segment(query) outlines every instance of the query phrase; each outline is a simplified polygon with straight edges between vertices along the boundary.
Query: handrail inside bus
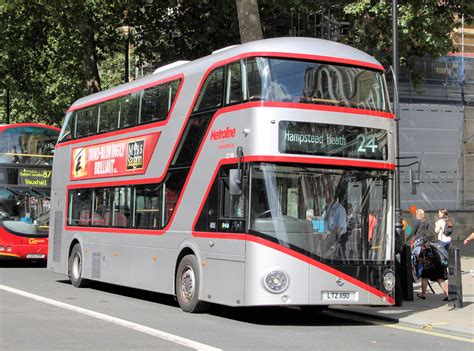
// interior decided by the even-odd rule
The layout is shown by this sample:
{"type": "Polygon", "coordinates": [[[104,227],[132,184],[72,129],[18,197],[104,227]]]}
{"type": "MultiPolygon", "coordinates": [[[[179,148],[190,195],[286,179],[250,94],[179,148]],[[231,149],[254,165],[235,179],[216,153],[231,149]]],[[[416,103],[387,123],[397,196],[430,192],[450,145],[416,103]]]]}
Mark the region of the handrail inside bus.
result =
{"type": "Polygon", "coordinates": [[[0,155],[15,156],[23,156],[36,157],[53,158],[54,156],[55,155],[50,155],[36,154],[32,154],[14,153],[0,153],[0,155]]]}

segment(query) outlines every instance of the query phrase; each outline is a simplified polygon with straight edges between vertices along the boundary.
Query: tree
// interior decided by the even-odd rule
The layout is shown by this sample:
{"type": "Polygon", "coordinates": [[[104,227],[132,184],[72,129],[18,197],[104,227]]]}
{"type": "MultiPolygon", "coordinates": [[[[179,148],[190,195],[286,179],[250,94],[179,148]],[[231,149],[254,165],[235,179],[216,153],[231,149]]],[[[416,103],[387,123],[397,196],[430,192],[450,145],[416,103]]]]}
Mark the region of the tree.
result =
{"type": "MultiPolygon", "coordinates": [[[[0,43],[0,90],[9,89],[13,121],[42,121],[48,123],[59,124],[66,109],[77,98],[122,83],[124,59],[123,39],[116,30],[126,7],[131,22],[135,29],[132,39],[133,52],[138,66],[147,63],[154,68],[176,60],[191,60],[208,55],[214,50],[255,39],[291,35],[305,35],[340,40],[372,54],[387,66],[391,61],[391,1],[369,0],[250,0],[223,0],[216,2],[205,0],[136,0],[128,3],[123,0],[34,0],[0,0],[0,25],[2,32],[0,43]],[[349,32],[341,33],[341,23],[348,23],[349,32]],[[315,24],[324,29],[317,32],[315,24]],[[244,15],[254,13],[253,18],[244,15]]],[[[413,78],[420,79],[415,62],[422,56],[437,57],[453,50],[450,36],[457,24],[456,15],[462,13],[468,23],[472,18],[474,9],[467,0],[427,0],[423,1],[399,0],[399,52],[401,64],[407,67],[413,78]]]]}
{"type": "Polygon", "coordinates": [[[238,25],[236,13],[235,0],[223,0],[218,2],[195,0],[162,2],[141,0],[130,4],[129,11],[130,19],[136,30],[134,41],[135,49],[140,58],[140,63],[147,62],[157,66],[177,60],[193,60],[210,54],[215,50],[227,46],[239,43],[238,25]]]}
{"type": "MultiPolygon", "coordinates": [[[[399,0],[398,39],[400,64],[405,66],[410,76],[415,83],[419,82],[422,77],[416,67],[417,61],[423,57],[438,57],[454,50],[453,43],[451,36],[455,28],[459,26],[458,15],[464,13],[466,21],[472,21],[474,10],[472,2],[461,0],[440,1],[436,0],[424,1],[399,0]]],[[[355,46],[374,55],[386,66],[390,64],[392,57],[391,15],[392,7],[391,1],[362,0],[349,3],[344,6],[344,12],[353,29],[352,36],[347,39],[355,46]]]]}
{"type": "Polygon", "coordinates": [[[23,0],[11,0],[0,5],[0,25],[3,30],[4,36],[0,42],[0,66],[1,88],[9,89],[12,99],[12,122],[37,121],[58,125],[67,107],[77,98],[100,90],[100,79],[98,69],[98,60],[118,50],[118,33],[114,30],[120,17],[119,13],[122,6],[118,1],[110,2],[99,0],[90,0],[86,1],[74,0],[66,2],[59,0],[38,0],[34,2],[23,0]]]}
{"type": "Polygon", "coordinates": [[[263,39],[262,28],[259,12],[258,0],[236,0],[237,15],[239,23],[239,29],[240,33],[241,43],[244,43],[256,40],[263,39]]]}

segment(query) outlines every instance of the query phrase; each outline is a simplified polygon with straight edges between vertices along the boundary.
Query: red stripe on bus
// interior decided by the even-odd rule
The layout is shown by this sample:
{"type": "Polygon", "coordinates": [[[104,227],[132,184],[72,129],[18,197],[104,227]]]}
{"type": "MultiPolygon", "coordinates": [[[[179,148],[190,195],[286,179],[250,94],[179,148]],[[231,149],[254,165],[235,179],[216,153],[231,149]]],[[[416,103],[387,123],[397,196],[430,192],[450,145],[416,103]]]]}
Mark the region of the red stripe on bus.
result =
{"type": "Polygon", "coordinates": [[[385,298],[388,303],[392,304],[396,303],[393,298],[381,291],[359,280],[336,269],[320,262],[296,251],[273,242],[250,234],[235,234],[215,232],[201,232],[196,236],[204,238],[222,239],[243,240],[256,243],[273,249],[287,255],[302,261],[344,280],[380,298],[385,298]]]}
{"type": "MultiPolygon", "coordinates": [[[[370,162],[354,160],[343,160],[318,157],[303,157],[281,156],[244,156],[244,162],[272,162],[295,163],[300,163],[316,165],[323,165],[350,166],[364,168],[372,168],[384,170],[394,170],[396,164],[370,162]]],[[[223,159],[218,162],[210,181],[207,187],[206,192],[201,202],[199,209],[196,214],[192,227],[193,235],[198,237],[201,236],[199,232],[195,230],[198,219],[208,197],[211,189],[219,171],[222,166],[228,164],[235,164],[239,161],[236,157],[229,159],[223,159]]]]}
{"type": "Polygon", "coordinates": [[[388,295],[381,291],[365,283],[334,268],[330,266],[324,264],[314,259],[308,257],[293,250],[283,246],[261,238],[251,235],[247,235],[246,240],[260,244],[266,246],[303,261],[308,263],[311,265],[327,272],[343,279],[375,295],[380,298],[386,297],[385,298],[389,303],[394,304],[394,299],[388,295]]]}
{"type": "MultiPolygon", "coordinates": [[[[161,176],[157,178],[130,180],[106,182],[102,183],[94,182],[95,187],[117,186],[135,184],[142,184],[152,182],[161,182],[167,174],[171,161],[174,156],[191,114],[202,87],[205,81],[212,70],[244,57],[259,55],[256,53],[246,53],[217,62],[209,67],[203,76],[194,97],[187,114],[187,118],[183,123],[181,130],[171,153],[166,167],[161,176]]],[[[217,111],[212,118],[194,159],[170,219],[166,227],[161,230],[150,230],[156,234],[162,234],[168,230],[172,223],[190,179],[204,144],[212,128],[213,123],[217,117],[224,113],[255,107],[264,107],[267,103],[262,101],[257,101],[225,107],[217,111]]],[[[330,164],[331,160],[337,165],[357,165],[360,167],[375,167],[383,169],[392,169],[393,165],[373,162],[328,159],[322,162],[323,158],[318,158],[322,164],[330,164]]],[[[270,161],[277,160],[284,162],[310,162],[311,159],[316,160],[312,157],[304,157],[274,156],[268,157],[260,156],[260,159],[264,158],[270,161]]],[[[98,139],[114,135],[113,132],[105,136],[101,135],[67,142],[67,144],[98,139]]],[[[87,188],[91,187],[91,183],[71,186],[69,184],[66,188],[66,196],[69,189],[80,188],[87,188]]],[[[139,234],[142,230],[124,228],[121,232],[133,234],[139,234]]],[[[128,133],[134,130],[134,128],[124,131],[115,131],[122,133],[128,133]]],[[[151,128],[153,125],[143,125],[144,128],[151,128]]],[[[94,231],[93,229],[87,228],[83,231],[94,231]]],[[[179,90],[182,86],[184,81],[183,77],[179,90]]],[[[167,122],[171,113],[171,109],[166,121],[167,122]]],[[[273,53],[280,56],[283,53],[273,53]]],[[[74,227],[79,230],[84,227],[74,227]]],[[[265,55],[273,55],[270,53],[265,53],[265,55]]],[[[67,227],[67,221],[65,221],[65,227],[67,227]]],[[[109,230],[107,227],[104,231],[109,230]]]]}
{"type": "Polygon", "coordinates": [[[299,109],[312,110],[334,112],[349,114],[353,114],[364,115],[374,117],[381,117],[390,119],[394,119],[395,117],[393,113],[372,110],[362,109],[348,107],[325,105],[311,104],[307,103],[289,102],[282,102],[262,101],[262,107],[271,107],[286,108],[299,109]]]}
{"type": "Polygon", "coordinates": [[[376,70],[381,71],[385,70],[383,66],[379,64],[372,63],[364,61],[350,59],[331,56],[317,55],[307,54],[276,52],[250,52],[248,55],[249,57],[260,56],[288,58],[301,59],[311,61],[320,61],[328,63],[337,63],[345,65],[362,67],[376,70]]]}
{"type": "MultiPolygon", "coordinates": [[[[215,63],[209,67],[202,78],[198,89],[196,93],[185,123],[188,121],[191,112],[202,86],[210,71],[216,68],[241,59],[262,56],[272,57],[291,58],[316,61],[333,62],[347,65],[351,65],[384,71],[383,66],[377,65],[372,63],[361,61],[328,56],[301,54],[278,52],[248,52],[231,57],[215,63]]],[[[392,113],[354,108],[350,108],[335,106],[320,106],[312,105],[303,107],[296,103],[260,102],[267,106],[284,107],[281,105],[299,105],[290,107],[295,108],[308,109],[348,113],[352,113],[390,118],[394,118],[392,113]]],[[[184,74],[182,73],[158,81],[139,86],[111,95],[76,106],[68,108],[68,112],[76,110],[103,102],[122,96],[176,79],[181,78],[182,80],[173,105],[177,100],[184,81],[184,74]]],[[[133,132],[166,124],[171,114],[172,108],[165,121],[133,127],[126,130],[120,130],[108,133],[106,137],[120,134],[133,132]]],[[[56,147],[68,145],[72,143],[88,141],[96,139],[96,135],[95,136],[69,141],[58,144],[56,147]]],[[[99,135],[98,138],[104,137],[104,135],[99,135]]]]}

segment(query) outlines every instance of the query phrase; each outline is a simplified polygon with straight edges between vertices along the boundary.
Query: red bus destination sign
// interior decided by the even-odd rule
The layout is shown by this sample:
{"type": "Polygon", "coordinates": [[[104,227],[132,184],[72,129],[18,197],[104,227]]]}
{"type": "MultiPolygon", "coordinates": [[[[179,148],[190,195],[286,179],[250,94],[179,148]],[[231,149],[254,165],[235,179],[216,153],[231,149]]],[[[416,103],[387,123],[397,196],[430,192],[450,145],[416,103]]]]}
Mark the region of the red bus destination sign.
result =
{"type": "Polygon", "coordinates": [[[93,145],[75,148],[72,151],[70,175],[71,180],[102,178],[108,177],[141,174],[145,173],[153,151],[159,138],[160,133],[155,133],[146,135],[93,145]]]}
{"type": "Polygon", "coordinates": [[[387,130],[362,127],[330,124],[287,121],[279,121],[279,153],[286,153],[338,157],[342,157],[377,160],[387,160],[387,130]]]}

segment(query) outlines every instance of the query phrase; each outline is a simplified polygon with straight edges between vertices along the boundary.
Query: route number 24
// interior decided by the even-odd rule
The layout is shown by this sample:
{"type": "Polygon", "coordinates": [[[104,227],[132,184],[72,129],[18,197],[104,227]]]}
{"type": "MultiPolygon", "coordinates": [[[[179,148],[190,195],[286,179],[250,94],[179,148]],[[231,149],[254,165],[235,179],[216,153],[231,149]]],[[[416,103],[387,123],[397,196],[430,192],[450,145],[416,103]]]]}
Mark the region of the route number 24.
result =
{"type": "Polygon", "coordinates": [[[378,149],[378,145],[376,144],[376,140],[374,135],[368,136],[368,137],[364,135],[360,134],[357,137],[357,139],[360,143],[357,152],[362,153],[372,152],[373,153],[378,149]]]}

